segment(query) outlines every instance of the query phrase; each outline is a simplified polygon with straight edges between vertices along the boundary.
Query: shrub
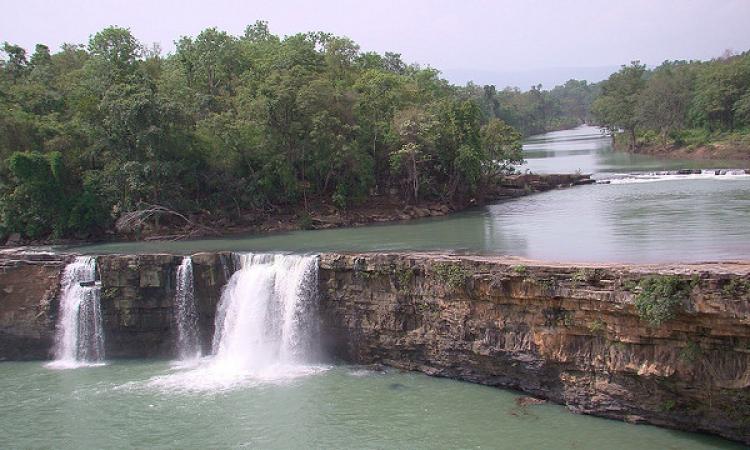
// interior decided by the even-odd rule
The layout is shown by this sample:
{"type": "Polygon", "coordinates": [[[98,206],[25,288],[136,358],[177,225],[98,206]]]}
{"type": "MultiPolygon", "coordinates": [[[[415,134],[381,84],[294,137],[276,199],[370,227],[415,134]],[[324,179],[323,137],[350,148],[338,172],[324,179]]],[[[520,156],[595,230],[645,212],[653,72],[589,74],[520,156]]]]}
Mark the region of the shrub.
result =
{"type": "Polygon", "coordinates": [[[599,281],[599,276],[595,269],[585,268],[581,268],[575,272],[572,276],[572,281],[579,283],[595,283],[599,281]]]}
{"type": "Polygon", "coordinates": [[[750,292],[750,281],[742,279],[734,278],[727,283],[722,287],[722,292],[724,296],[729,297],[740,297],[749,292],[750,292]]]}
{"type": "Polygon", "coordinates": [[[434,266],[434,271],[438,278],[440,280],[444,283],[453,288],[459,288],[465,285],[468,274],[460,265],[456,264],[439,263],[434,266]]]}
{"type": "Polygon", "coordinates": [[[691,363],[696,361],[702,353],[702,349],[696,342],[689,341],[686,346],[681,349],[678,355],[679,359],[683,361],[691,363]]]}
{"type": "Polygon", "coordinates": [[[598,334],[605,330],[606,324],[603,320],[599,319],[595,320],[589,324],[589,330],[594,334],[598,334]]]}
{"type": "Polygon", "coordinates": [[[677,276],[672,275],[668,276],[654,276],[643,279],[639,285],[642,291],[636,296],[635,305],[639,316],[642,320],[646,320],[653,326],[659,326],[663,323],[674,318],[680,306],[685,298],[689,296],[692,284],[681,279],[677,276]]]}
{"type": "Polygon", "coordinates": [[[313,223],[312,218],[309,213],[305,212],[304,212],[299,215],[298,220],[298,224],[300,228],[304,230],[308,230],[313,229],[313,223]]]}

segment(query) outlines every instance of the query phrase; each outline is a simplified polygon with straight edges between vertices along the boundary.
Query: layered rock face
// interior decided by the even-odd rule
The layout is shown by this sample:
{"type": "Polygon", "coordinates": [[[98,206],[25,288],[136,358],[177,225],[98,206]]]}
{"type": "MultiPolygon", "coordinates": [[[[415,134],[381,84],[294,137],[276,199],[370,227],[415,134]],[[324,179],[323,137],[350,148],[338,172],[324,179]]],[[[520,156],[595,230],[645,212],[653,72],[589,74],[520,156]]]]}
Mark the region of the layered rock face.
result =
{"type": "MultiPolygon", "coordinates": [[[[105,334],[105,353],[108,358],[170,357],[175,355],[176,324],[174,307],[176,271],[182,260],[181,256],[165,255],[139,255],[131,256],[109,255],[97,257],[97,261],[102,285],[101,303],[105,334]]],[[[222,289],[234,269],[229,253],[197,254],[192,257],[196,308],[199,318],[199,328],[202,346],[208,352],[213,332],[213,320],[222,289]]]]}
{"type": "Polygon", "coordinates": [[[320,267],[322,328],[327,347],[343,360],[359,363],[380,363],[430,374],[519,390],[563,404],[575,412],[713,433],[750,444],[750,279],[747,265],[721,264],[666,266],[563,266],[510,259],[393,254],[341,255],[321,255],[320,267]],[[660,301],[672,297],[674,303],[660,301]]]}
{"type": "Polygon", "coordinates": [[[49,358],[54,340],[54,329],[57,310],[57,296],[59,289],[59,278],[65,266],[65,258],[46,255],[25,255],[21,258],[14,257],[0,259],[0,360],[21,360],[44,359],[49,358]]]}

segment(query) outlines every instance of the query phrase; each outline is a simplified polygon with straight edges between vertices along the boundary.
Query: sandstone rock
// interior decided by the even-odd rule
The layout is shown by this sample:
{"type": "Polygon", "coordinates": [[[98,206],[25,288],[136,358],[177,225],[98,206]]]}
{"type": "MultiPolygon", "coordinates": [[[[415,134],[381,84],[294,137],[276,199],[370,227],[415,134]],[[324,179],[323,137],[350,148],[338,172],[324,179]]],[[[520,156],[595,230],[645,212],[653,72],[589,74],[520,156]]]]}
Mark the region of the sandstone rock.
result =
{"type": "Polygon", "coordinates": [[[731,299],[722,288],[732,280],[739,286],[750,276],[750,264],[732,264],[665,266],[594,266],[585,268],[488,257],[463,257],[428,254],[373,254],[357,255],[323,254],[320,261],[321,316],[324,345],[337,357],[356,364],[380,363],[398,368],[519,390],[539,398],[560,403],[577,412],[696,431],[706,431],[750,444],[750,430],[745,419],[750,416],[750,354],[741,350],[750,348],[750,291],[731,299]],[[699,283],[676,318],[654,328],[638,316],[630,286],[644,277],[674,273],[691,283],[695,276],[699,283]],[[522,274],[515,268],[522,264],[522,274]]]}

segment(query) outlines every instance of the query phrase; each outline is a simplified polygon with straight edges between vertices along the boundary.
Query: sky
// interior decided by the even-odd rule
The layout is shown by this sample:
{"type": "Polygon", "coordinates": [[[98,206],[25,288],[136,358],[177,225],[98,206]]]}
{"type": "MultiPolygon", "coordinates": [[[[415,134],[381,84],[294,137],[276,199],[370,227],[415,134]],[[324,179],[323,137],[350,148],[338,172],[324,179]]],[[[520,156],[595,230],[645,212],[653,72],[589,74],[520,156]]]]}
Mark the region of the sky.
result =
{"type": "Polygon", "coordinates": [[[388,0],[366,1],[318,0],[301,1],[217,0],[208,1],[184,0],[25,0],[4,2],[0,19],[0,42],[7,41],[32,50],[36,43],[44,43],[56,50],[63,43],[86,43],[91,35],[109,25],[128,27],[143,44],[159,43],[166,53],[174,50],[174,41],[184,35],[194,36],[203,29],[214,26],[235,35],[241,35],[246,25],[262,20],[268,21],[272,32],[283,36],[305,31],[325,31],[351,38],[367,51],[400,53],[405,61],[435,67],[450,81],[459,84],[472,80],[480,84],[511,85],[525,89],[538,82],[549,88],[572,77],[597,81],[633,59],[654,66],[667,59],[708,59],[721,55],[727,49],[740,52],[750,49],[750,0],[495,0],[388,0]]]}

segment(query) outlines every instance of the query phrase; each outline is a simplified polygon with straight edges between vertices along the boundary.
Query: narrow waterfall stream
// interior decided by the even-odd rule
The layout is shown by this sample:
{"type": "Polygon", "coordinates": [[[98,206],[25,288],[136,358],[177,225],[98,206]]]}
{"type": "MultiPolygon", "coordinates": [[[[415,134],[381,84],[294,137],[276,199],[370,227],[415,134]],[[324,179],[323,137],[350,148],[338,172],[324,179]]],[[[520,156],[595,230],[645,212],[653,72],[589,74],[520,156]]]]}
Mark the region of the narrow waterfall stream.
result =
{"type": "Polygon", "coordinates": [[[217,309],[211,356],[200,361],[193,369],[153,379],[151,384],[161,387],[195,390],[225,388],[247,381],[278,381],[320,371],[321,367],[313,365],[317,356],[317,278],[318,256],[271,254],[234,254],[234,264],[237,269],[232,275],[224,289],[217,309]]]}
{"type": "Polygon", "coordinates": [[[192,260],[191,256],[185,256],[182,261],[176,272],[175,315],[177,334],[176,344],[177,346],[177,355],[179,360],[189,360],[197,358],[201,356],[201,349],[198,325],[198,315],[196,310],[194,288],[194,280],[192,260]]]}
{"type": "Polygon", "coordinates": [[[100,283],[96,281],[96,262],[94,257],[77,257],[74,261],[66,266],[62,279],[59,300],[59,305],[54,352],[54,359],[48,366],[54,368],[71,368],[99,364],[104,360],[104,338],[100,302],[100,283]]]}

